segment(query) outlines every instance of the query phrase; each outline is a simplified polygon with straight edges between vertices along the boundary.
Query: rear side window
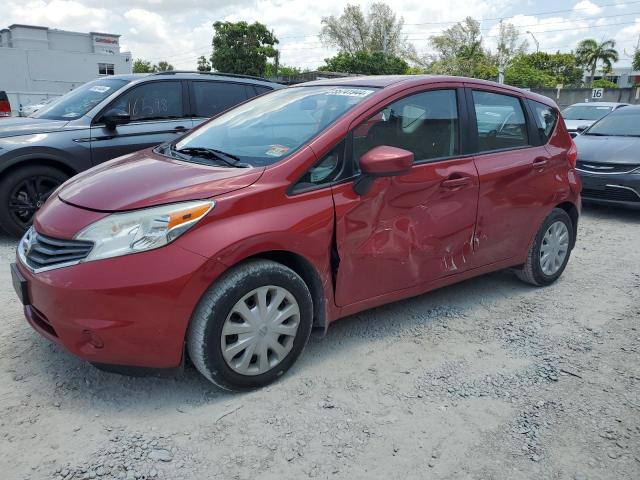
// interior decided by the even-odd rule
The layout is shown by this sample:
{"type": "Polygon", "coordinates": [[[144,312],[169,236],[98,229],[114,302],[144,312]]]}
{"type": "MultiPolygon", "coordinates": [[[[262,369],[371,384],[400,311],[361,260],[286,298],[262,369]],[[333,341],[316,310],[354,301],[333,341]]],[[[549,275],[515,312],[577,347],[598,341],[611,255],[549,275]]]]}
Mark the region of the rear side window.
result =
{"type": "Polygon", "coordinates": [[[132,121],[159,120],[178,118],[183,117],[182,88],[181,82],[177,81],[154,81],[132,88],[120,96],[108,109],[113,108],[123,110],[129,113],[132,121]]]}
{"type": "Polygon", "coordinates": [[[547,144],[554,130],[558,120],[558,112],[553,108],[544,104],[534,101],[530,101],[530,104],[533,108],[536,124],[536,128],[539,134],[540,140],[542,144],[547,144]]]}
{"type": "Polygon", "coordinates": [[[244,101],[248,98],[245,85],[232,83],[218,82],[194,81],[192,84],[192,88],[195,106],[195,115],[199,117],[211,117],[228,109],[244,101]]]}
{"type": "Polygon", "coordinates": [[[360,157],[372,148],[383,145],[391,146],[408,150],[414,153],[416,162],[454,156],[459,153],[457,99],[455,90],[436,90],[408,96],[389,105],[369,118],[354,130],[354,148],[356,164],[360,157]]]}
{"type": "Polygon", "coordinates": [[[520,100],[512,96],[480,91],[473,91],[473,98],[476,116],[478,139],[478,148],[480,152],[522,147],[528,145],[527,127],[524,112],[520,100]]]}

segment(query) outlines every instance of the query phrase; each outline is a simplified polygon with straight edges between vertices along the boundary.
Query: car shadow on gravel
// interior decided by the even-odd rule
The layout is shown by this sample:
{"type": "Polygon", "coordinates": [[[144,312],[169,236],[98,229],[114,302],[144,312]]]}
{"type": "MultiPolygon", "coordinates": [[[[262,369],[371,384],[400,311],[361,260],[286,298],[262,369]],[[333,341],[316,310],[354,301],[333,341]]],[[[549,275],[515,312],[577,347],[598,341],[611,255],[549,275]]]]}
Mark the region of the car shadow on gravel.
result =
{"type": "MultiPolygon", "coordinates": [[[[134,377],[101,371],[38,336],[25,324],[23,334],[31,335],[28,361],[17,363],[15,375],[21,380],[38,375],[40,384],[54,399],[58,396],[64,400],[66,410],[89,409],[107,414],[124,411],[151,410],[159,413],[169,410],[187,411],[202,405],[237,400],[240,395],[226,392],[210,384],[187,362],[183,373],[169,377],[149,376],[134,377]]],[[[479,299],[491,303],[500,298],[508,298],[530,288],[520,282],[507,270],[468,280],[424,295],[386,305],[339,320],[331,325],[325,338],[312,337],[302,356],[287,375],[276,383],[273,388],[286,388],[288,383],[305,375],[306,370],[329,361],[337,352],[348,355],[348,351],[374,340],[394,339],[420,326],[453,317],[464,316],[466,311],[477,304],[479,299]]]]}

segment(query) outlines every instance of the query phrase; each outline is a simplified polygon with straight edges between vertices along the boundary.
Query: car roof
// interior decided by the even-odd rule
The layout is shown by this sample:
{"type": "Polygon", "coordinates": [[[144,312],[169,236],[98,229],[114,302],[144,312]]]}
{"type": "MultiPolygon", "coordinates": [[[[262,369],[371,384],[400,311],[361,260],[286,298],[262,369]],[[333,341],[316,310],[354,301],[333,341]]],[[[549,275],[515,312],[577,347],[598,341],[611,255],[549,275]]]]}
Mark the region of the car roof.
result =
{"type": "Polygon", "coordinates": [[[602,102],[599,101],[595,102],[583,102],[575,103],[571,105],[569,105],[570,107],[575,106],[593,106],[598,107],[598,106],[602,107],[603,106],[612,107],[624,105],[629,105],[628,103],[612,102],[602,102]]]}
{"type": "Polygon", "coordinates": [[[455,76],[435,75],[381,75],[379,76],[358,76],[326,79],[322,79],[301,84],[293,85],[293,87],[304,86],[341,86],[386,88],[400,86],[410,87],[423,85],[431,83],[439,83],[454,82],[472,85],[496,87],[504,90],[508,90],[524,97],[552,106],[557,107],[554,101],[547,97],[532,92],[508,85],[490,81],[473,78],[455,76]]]}
{"type": "Polygon", "coordinates": [[[271,88],[284,88],[284,86],[261,77],[257,77],[246,75],[233,74],[213,72],[179,71],[172,70],[172,71],[148,73],[137,73],[113,75],[106,78],[113,78],[126,80],[130,82],[144,79],[153,81],[162,80],[171,77],[183,79],[221,81],[228,81],[233,82],[267,86],[271,88]]]}

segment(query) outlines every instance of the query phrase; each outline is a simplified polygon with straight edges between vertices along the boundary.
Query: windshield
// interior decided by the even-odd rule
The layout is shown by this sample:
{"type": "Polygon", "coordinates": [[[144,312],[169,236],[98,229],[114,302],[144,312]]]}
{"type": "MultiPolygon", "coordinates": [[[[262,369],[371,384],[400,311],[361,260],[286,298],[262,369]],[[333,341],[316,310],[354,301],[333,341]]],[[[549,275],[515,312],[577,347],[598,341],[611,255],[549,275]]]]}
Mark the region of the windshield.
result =
{"type": "Polygon", "coordinates": [[[262,166],[271,164],[289,155],[314,137],[347,111],[375,92],[374,88],[346,88],[334,86],[312,86],[308,87],[294,87],[274,91],[239,106],[219,116],[184,138],[175,145],[175,150],[191,149],[214,149],[236,158],[243,163],[253,166],[262,166]]]}
{"type": "Polygon", "coordinates": [[[45,106],[40,109],[31,116],[35,118],[39,118],[55,120],[73,120],[82,117],[94,107],[123,86],[129,82],[127,80],[117,79],[106,79],[98,79],[87,83],[69,92],[52,103],[45,106]]]}
{"type": "Polygon", "coordinates": [[[576,105],[567,107],[562,113],[565,120],[585,120],[594,121],[603,117],[612,111],[613,107],[609,106],[599,106],[595,104],[590,106],[582,105],[576,105]]]}
{"type": "Polygon", "coordinates": [[[620,109],[596,123],[585,132],[586,135],[617,136],[640,136],[640,108],[626,108],[620,109]]]}

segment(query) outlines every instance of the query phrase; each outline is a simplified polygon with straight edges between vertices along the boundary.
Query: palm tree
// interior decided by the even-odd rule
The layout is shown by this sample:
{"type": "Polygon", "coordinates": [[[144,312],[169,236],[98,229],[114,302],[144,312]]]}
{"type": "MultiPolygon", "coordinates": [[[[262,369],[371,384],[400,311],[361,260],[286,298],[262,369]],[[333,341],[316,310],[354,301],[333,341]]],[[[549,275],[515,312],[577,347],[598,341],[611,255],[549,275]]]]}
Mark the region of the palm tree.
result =
{"type": "Polygon", "coordinates": [[[593,39],[586,39],[580,42],[576,50],[576,55],[578,62],[590,69],[590,74],[589,85],[592,85],[596,71],[598,62],[602,61],[605,68],[612,69],[612,62],[617,62],[619,57],[617,50],[615,50],[615,40],[606,40],[600,43],[593,39]]]}

